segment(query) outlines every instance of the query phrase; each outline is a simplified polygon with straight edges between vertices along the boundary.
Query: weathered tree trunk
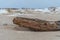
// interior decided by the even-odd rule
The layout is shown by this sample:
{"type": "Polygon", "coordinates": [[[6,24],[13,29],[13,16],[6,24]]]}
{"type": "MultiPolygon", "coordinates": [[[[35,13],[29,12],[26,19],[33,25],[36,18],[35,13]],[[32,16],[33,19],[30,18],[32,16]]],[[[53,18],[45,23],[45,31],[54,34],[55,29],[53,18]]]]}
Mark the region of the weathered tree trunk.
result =
{"type": "Polygon", "coordinates": [[[19,27],[26,27],[32,29],[30,30],[42,31],[46,31],[55,30],[57,28],[57,24],[55,23],[51,24],[47,21],[45,21],[37,19],[33,19],[27,18],[17,17],[13,19],[13,23],[17,25],[19,25],[19,27]]]}

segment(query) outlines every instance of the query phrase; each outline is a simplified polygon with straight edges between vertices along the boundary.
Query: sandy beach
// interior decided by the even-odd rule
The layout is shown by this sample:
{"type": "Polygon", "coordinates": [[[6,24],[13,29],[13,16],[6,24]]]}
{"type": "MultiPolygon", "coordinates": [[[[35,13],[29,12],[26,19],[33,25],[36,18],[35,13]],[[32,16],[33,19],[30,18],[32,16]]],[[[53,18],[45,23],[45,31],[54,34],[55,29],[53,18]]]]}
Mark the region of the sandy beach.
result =
{"type": "Polygon", "coordinates": [[[6,26],[0,26],[0,40],[58,40],[56,39],[60,40],[60,31],[56,31],[52,32],[54,31],[46,32],[40,32],[28,31],[25,30],[25,31],[18,30],[14,27],[16,26],[13,26],[9,25],[11,26],[8,25],[6,26]]]}
{"type": "Polygon", "coordinates": [[[12,20],[14,17],[1,16],[0,15],[1,20],[0,18],[0,40],[58,40],[56,39],[60,40],[60,31],[56,31],[52,32],[54,31],[46,32],[38,32],[30,31],[29,29],[23,28],[18,28],[18,26],[13,24],[12,21],[12,20]],[[28,30],[29,30],[29,31],[28,32],[28,30]]]}

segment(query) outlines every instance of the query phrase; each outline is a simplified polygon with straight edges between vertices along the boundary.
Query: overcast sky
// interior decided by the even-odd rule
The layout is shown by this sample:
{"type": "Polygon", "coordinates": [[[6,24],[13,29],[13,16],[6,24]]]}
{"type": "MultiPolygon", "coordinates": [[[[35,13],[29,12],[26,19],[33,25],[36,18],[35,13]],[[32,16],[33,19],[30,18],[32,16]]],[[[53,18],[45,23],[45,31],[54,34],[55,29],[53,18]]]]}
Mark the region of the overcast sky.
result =
{"type": "Polygon", "coordinates": [[[60,5],[60,0],[0,0],[0,8],[24,8],[22,7],[27,8],[44,8],[54,6],[59,7],[60,5]]]}

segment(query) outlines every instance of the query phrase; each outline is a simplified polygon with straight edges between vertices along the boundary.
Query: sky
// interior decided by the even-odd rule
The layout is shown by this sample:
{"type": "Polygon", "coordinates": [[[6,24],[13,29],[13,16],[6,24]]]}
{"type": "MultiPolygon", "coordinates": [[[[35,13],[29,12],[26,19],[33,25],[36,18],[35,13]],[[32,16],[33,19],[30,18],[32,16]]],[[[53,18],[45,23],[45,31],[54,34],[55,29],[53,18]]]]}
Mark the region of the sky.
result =
{"type": "Polygon", "coordinates": [[[60,0],[0,0],[0,8],[42,8],[53,7],[51,6],[56,7],[60,7],[60,0]]]}

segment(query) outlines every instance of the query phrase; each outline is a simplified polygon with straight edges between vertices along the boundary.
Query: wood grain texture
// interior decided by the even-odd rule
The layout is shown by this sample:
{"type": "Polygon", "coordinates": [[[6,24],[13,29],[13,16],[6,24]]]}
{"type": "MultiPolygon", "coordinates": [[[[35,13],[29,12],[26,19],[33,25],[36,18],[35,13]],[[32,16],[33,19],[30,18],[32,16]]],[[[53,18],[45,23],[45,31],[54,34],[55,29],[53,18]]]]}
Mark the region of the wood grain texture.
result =
{"type": "Polygon", "coordinates": [[[55,30],[57,28],[57,24],[56,23],[52,24],[51,24],[47,21],[36,19],[32,19],[19,17],[17,17],[13,19],[13,23],[17,25],[19,25],[19,27],[24,27],[28,28],[32,30],[39,31],[46,31],[55,30]]]}

